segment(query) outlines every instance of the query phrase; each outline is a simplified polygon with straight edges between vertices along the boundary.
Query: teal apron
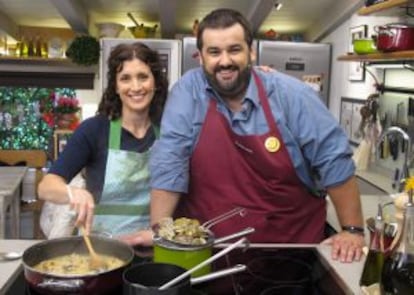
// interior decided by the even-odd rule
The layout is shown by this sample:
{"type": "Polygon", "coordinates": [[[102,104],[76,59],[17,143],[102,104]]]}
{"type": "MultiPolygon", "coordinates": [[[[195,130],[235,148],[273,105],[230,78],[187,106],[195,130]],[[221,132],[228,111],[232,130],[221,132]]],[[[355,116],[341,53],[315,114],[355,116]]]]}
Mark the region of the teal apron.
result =
{"type": "Polygon", "coordinates": [[[148,167],[149,151],[141,153],[120,150],[121,138],[121,120],[117,120],[110,123],[109,145],[104,185],[100,201],[95,208],[93,231],[108,233],[113,236],[132,232],[141,229],[148,228],[150,222],[149,211],[150,196],[149,189],[149,171],[148,167]]]}

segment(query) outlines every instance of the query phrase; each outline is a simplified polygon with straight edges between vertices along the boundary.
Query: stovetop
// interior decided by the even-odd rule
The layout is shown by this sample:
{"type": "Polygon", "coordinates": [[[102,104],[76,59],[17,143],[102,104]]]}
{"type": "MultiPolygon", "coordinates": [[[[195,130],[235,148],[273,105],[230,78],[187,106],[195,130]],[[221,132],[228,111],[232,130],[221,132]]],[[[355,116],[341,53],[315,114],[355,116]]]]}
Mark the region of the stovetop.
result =
{"type": "Polygon", "coordinates": [[[329,264],[319,253],[316,248],[250,248],[246,250],[240,249],[234,250],[223,259],[214,265],[214,269],[218,270],[238,264],[245,264],[248,269],[244,272],[201,284],[193,287],[207,294],[222,295],[234,294],[241,295],[249,295],[253,294],[262,295],[274,295],[278,294],[283,295],[297,295],[352,294],[352,292],[329,265],[329,264]]]}
{"type": "MultiPolygon", "coordinates": [[[[251,248],[245,249],[237,248],[213,264],[213,270],[220,270],[238,264],[244,264],[248,267],[246,271],[210,281],[198,284],[194,286],[194,294],[231,295],[302,295],[352,294],[352,292],[329,265],[325,258],[321,256],[316,248],[251,248]]],[[[34,294],[25,285],[23,293],[15,292],[9,294],[34,294]]],[[[119,290],[115,294],[121,294],[119,290]]]]}

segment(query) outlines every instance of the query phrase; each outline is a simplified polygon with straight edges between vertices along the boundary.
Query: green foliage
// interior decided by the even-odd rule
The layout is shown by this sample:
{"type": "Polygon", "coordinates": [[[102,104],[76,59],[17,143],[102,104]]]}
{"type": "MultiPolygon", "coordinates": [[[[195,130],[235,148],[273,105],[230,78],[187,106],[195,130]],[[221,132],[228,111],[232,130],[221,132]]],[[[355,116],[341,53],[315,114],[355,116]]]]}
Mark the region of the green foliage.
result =
{"type": "Polygon", "coordinates": [[[95,38],[91,36],[85,35],[83,36],[79,36],[75,38],[69,47],[66,52],[66,56],[70,58],[74,63],[81,65],[88,66],[97,64],[99,62],[100,52],[100,48],[99,41],[95,38]]]}
{"type": "Polygon", "coordinates": [[[51,138],[53,133],[53,127],[48,125],[45,119],[44,115],[53,109],[55,104],[54,97],[56,94],[70,96],[75,96],[75,91],[72,89],[67,89],[63,88],[55,89],[28,87],[0,87],[0,149],[11,149],[15,150],[32,149],[36,149],[47,150],[51,138]]]}

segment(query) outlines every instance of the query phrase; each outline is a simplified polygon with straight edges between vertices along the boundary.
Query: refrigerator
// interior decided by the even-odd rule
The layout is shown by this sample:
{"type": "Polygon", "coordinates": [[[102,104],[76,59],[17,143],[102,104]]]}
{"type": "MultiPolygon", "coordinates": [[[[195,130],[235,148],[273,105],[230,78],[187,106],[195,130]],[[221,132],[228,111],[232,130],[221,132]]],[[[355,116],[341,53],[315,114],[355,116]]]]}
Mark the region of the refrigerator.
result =
{"type": "MultiPolygon", "coordinates": [[[[182,59],[182,75],[190,69],[195,68],[200,66],[199,57],[197,48],[196,43],[196,37],[184,37],[182,43],[183,48],[182,59]]],[[[255,50],[257,51],[257,40],[254,40],[252,45],[255,50]]],[[[256,65],[257,61],[253,63],[256,65]]]]}
{"type": "Polygon", "coordinates": [[[286,41],[274,41],[260,40],[258,43],[258,65],[267,65],[272,67],[279,71],[295,77],[303,81],[314,89],[319,95],[324,104],[328,107],[329,99],[330,71],[331,65],[331,45],[323,43],[290,42],[286,41]]]}
{"type": "Polygon", "coordinates": [[[107,79],[106,77],[108,69],[107,62],[108,58],[113,47],[121,43],[131,43],[140,42],[145,44],[151,48],[158,51],[163,65],[163,70],[166,74],[169,82],[170,89],[174,83],[178,80],[181,75],[181,70],[182,42],[179,40],[157,39],[138,39],[102,38],[101,41],[100,76],[101,92],[107,86],[107,79]]]}

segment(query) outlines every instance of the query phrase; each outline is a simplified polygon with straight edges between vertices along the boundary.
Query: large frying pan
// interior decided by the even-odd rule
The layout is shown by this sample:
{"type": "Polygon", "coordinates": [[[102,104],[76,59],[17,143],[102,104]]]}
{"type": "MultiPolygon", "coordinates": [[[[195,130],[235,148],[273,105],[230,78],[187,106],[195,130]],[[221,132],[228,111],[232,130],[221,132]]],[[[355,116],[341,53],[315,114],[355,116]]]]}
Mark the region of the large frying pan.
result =
{"type": "Polygon", "coordinates": [[[37,264],[45,260],[73,253],[89,255],[82,236],[71,237],[54,239],[41,242],[30,247],[23,253],[22,262],[23,262],[25,279],[31,289],[41,294],[96,294],[98,295],[111,293],[122,287],[122,274],[126,267],[130,265],[134,257],[134,252],[131,247],[118,240],[103,237],[95,236],[90,237],[95,249],[98,254],[115,256],[125,262],[121,267],[111,270],[103,270],[93,274],[87,275],[57,275],[52,273],[37,271],[33,267],[37,264]]]}

